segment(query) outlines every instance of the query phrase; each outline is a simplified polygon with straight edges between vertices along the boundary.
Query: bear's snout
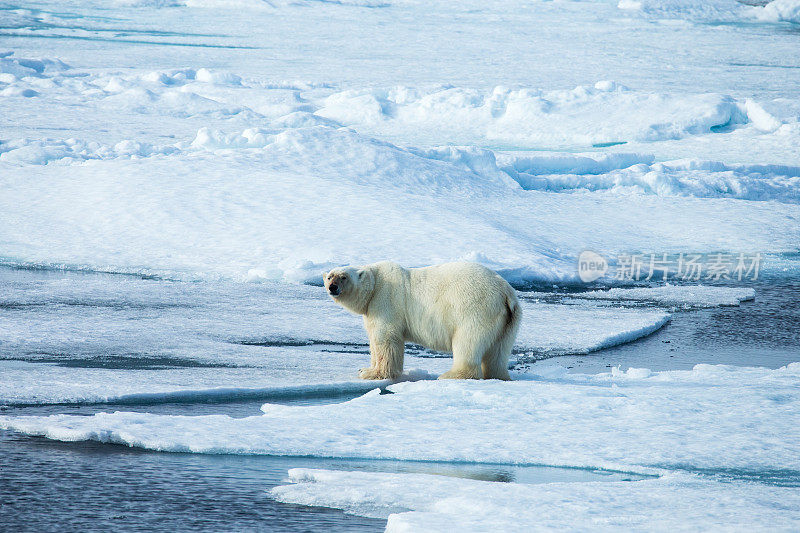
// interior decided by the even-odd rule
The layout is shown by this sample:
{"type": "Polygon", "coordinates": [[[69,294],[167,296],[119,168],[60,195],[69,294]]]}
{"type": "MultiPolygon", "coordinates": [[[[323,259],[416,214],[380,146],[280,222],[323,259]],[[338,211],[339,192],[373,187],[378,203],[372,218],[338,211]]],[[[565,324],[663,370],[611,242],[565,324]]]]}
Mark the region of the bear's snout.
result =
{"type": "Polygon", "coordinates": [[[332,296],[338,296],[340,293],[340,287],[335,283],[331,283],[328,288],[329,292],[332,296]]]}

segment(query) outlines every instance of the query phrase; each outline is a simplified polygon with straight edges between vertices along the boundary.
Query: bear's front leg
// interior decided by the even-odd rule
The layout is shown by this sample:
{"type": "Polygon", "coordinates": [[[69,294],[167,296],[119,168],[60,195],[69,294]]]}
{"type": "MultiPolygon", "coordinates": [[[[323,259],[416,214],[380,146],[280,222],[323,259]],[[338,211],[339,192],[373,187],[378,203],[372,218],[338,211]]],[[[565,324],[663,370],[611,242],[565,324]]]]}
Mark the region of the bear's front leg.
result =
{"type": "Polygon", "coordinates": [[[362,379],[396,379],[402,374],[404,354],[404,340],[379,338],[373,338],[376,336],[371,336],[370,341],[371,367],[361,369],[358,376],[362,379]]]}
{"type": "Polygon", "coordinates": [[[372,380],[393,379],[390,377],[385,375],[380,369],[373,367],[366,368],[359,369],[358,378],[368,380],[372,380]]]}

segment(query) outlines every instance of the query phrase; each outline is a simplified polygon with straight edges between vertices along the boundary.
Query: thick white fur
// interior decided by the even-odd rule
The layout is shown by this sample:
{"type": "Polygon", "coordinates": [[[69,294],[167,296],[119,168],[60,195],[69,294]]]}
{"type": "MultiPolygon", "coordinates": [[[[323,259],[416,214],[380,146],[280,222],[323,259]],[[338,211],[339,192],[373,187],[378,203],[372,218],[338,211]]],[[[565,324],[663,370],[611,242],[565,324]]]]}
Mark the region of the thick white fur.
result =
{"type": "Polygon", "coordinates": [[[371,365],[358,373],[362,379],[395,379],[402,374],[405,342],[415,343],[434,350],[453,353],[453,367],[439,378],[468,379],[509,379],[508,362],[522,315],[514,289],[496,273],[476,263],[458,262],[421,268],[407,269],[388,261],[357,267],[342,267],[331,270],[324,278],[325,287],[337,303],[354,313],[363,315],[370,343],[371,365]]]}

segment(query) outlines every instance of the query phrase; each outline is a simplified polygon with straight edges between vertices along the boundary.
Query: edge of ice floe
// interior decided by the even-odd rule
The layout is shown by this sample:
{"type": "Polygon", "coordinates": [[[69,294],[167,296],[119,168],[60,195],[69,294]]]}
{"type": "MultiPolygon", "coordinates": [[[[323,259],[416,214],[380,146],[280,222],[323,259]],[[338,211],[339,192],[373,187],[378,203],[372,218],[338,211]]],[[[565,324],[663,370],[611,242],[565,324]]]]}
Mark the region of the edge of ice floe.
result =
{"type": "Polygon", "coordinates": [[[16,401],[0,402],[4,407],[16,407],[98,405],[154,405],[172,403],[197,403],[201,402],[222,403],[241,401],[270,401],[306,398],[335,398],[345,396],[363,394],[376,389],[383,389],[391,384],[406,381],[433,380],[438,376],[423,370],[412,369],[396,380],[378,380],[341,382],[304,385],[266,387],[260,388],[234,387],[223,387],[207,389],[190,389],[154,392],[131,393],[105,397],[92,397],[80,399],[48,402],[36,401],[16,401]]]}

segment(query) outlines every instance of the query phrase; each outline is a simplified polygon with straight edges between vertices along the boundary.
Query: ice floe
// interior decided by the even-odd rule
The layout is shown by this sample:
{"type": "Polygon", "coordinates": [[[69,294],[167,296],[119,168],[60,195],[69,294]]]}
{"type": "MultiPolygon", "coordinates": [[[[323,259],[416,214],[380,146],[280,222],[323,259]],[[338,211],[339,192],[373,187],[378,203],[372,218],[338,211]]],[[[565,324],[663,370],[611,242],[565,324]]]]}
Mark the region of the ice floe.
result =
{"type": "MultiPolygon", "coordinates": [[[[53,405],[114,404],[118,409],[120,405],[152,405],[168,403],[206,403],[211,402],[274,401],[297,398],[320,398],[362,394],[389,382],[366,382],[355,378],[356,369],[365,364],[364,357],[353,354],[316,352],[284,349],[271,351],[270,356],[283,358],[269,365],[258,367],[206,367],[174,368],[176,361],[161,361],[174,364],[172,368],[141,369],[120,367],[125,358],[117,358],[118,365],[109,368],[69,366],[9,360],[0,361],[0,369],[4,378],[0,388],[0,407],[27,407],[53,405]]],[[[421,365],[414,365],[415,359],[409,357],[411,366],[424,366],[438,370],[433,374],[413,368],[402,379],[432,379],[449,367],[449,363],[435,360],[420,361],[421,365]]]]}
{"type": "Polygon", "coordinates": [[[629,482],[558,483],[540,484],[503,483],[452,478],[422,474],[401,474],[303,469],[291,469],[288,475],[292,484],[273,488],[270,495],[280,501],[295,504],[338,508],[353,514],[388,519],[387,532],[485,531],[490,530],[515,531],[548,530],[571,531],[670,530],[737,530],[744,524],[755,530],[794,531],[800,521],[800,498],[797,489],[738,483],[721,483],[684,474],[671,473],[658,479],[629,482]]]}
{"type": "Polygon", "coordinates": [[[123,412],[101,413],[90,417],[69,415],[0,417],[0,427],[64,441],[96,440],[164,451],[211,453],[301,455],[534,464],[654,472],[670,469],[691,471],[729,469],[751,472],[800,468],[800,397],[796,385],[800,372],[799,363],[776,369],[699,365],[691,371],[650,372],[639,369],[595,375],[569,374],[548,367],[531,381],[421,381],[388,386],[392,394],[379,394],[377,390],[344,403],[312,406],[263,405],[263,416],[234,419],[224,415],[178,416],[123,412]]]}
{"type": "MultiPolygon", "coordinates": [[[[4,326],[0,335],[0,363],[4,379],[0,381],[0,404],[36,404],[126,401],[137,398],[151,402],[206,397],[212,399],[279,395],[286,391],[305,391],[312,396],[334,384],[359,393],[377,385],[356,380],[357,370],[368,364],[368,345],[361,319],[337,307],[319,287],[271,282],[253,284],[231,283],[189,283],[134,279],[130,277],[74,274],[28,280],[23,276],[2,281],[3,294],[0,298],[4,326]]],[[[580,305],[558,305],[522,299],[525,317],[517,340],[515,360],[529,361],[564,354],[585,353],[637,339],[665,325],[670,315],[658,310],[626,309],[580,305]]],[[[409,347],[404,368],[410,373],[417,369],[434,377],[450,368],[449,356],[409,347]]]]}
{"type": "Polygon", "coordinates": [[[669,314],[658,311],[625,310],[616,308],[600,308],[560,305],[534,304],[522,299],[524,320],[517,337],[516,350],[521,352],[520,359],[544,358],[556,355],[587,353],[632,341],[656,331],[668,322],[669,314]]]}
{"type": "Polygon", "coordinates": [[[748,287],[727,287],[696,285],[687,286],[667,285],[655,287],[629,288],[613,288],[609,290],[602,290],[579,293],[572,295],[579,298],[621,301],[631,301],[652,302],[669,306],[675,306],[695,308],[700,307],[733,306],[745,301],[755,299],[755,290],[748,287]]]}

